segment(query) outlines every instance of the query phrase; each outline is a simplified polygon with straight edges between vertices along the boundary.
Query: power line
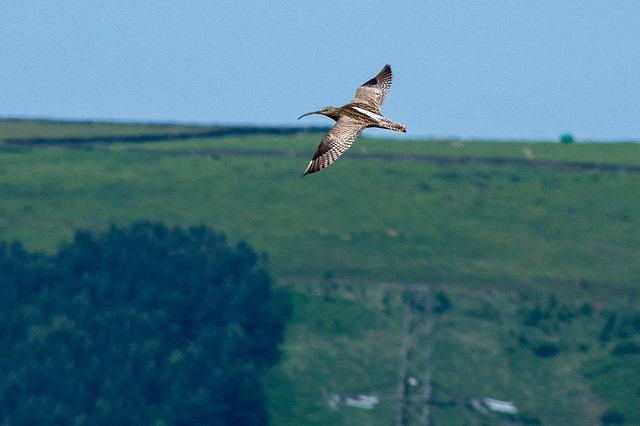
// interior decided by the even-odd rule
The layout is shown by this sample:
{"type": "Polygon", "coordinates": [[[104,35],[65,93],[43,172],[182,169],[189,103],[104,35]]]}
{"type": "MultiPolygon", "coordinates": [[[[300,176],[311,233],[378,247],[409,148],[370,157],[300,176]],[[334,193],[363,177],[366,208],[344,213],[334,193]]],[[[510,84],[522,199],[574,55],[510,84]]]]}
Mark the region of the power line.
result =
{"type": "Polygon", "coordinates": [[[459,394],[453,390],[432,381],[432,373],[434,338],[433,334],[434,326],[433,298],[430,286],[426,284],[417,284],[404,287],[402,294],[403,320],[402,345],[400,351],[400,370],[395,392],[392,391],[393,383],[377,386],[378,393],[372,388],[365,390],[342,393],[330,393],[325,395],[331,407],[336,409],[339,404],[362,409],[372,409],[381,401],[398,401],[395,420],[396,426],[428,426],[433,425],[432,407],[450,407],[463,403],[474,412],[484,415],[504,414],[517,415],[518,411],[514,403],[487,398],[474,398],[459,394]],[[446,394],[445,398],[433,398],[433,390],[446,394]]]}
{"type": "Polygon", "coordinates": [[[433,340],[432,336],[433,328],[431,292],[429,285],[415,285],[405,290],[403,294],[404,317],[403,324],[403,341],[401,349],[401,365],[398,386],[398,406],[396,416],[396,426],[402,426],[414,424],[425,426],[430,425],[431,413],[429,403],[431,392],[431,381],[433,340]]]}

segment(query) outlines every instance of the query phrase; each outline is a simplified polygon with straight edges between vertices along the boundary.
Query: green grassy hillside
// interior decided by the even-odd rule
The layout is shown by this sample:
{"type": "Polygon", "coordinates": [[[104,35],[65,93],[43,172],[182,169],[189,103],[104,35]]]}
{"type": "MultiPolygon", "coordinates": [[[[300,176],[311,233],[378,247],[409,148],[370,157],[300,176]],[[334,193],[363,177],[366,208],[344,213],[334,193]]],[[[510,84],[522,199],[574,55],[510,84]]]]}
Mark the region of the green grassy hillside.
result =
{"type": "MultiPolygon", "coordinates": [[[[630,425],[638,422],[637,393],[640,374],[640,354],[623,349],[631,344],[638,345],[637,327],[634,336],[622,337],[633,321],[638,321],[639,313],[627,305],[597,307],[588,293],[569,302],[532,290],[497,291],[490,288],[479,292],[444,285],[452,308],[436,315],[432,397],[441,403],[432,406],[435,424],[459,425],[516,424],[571,425],[600,424],[600,417],[607,412],[622,413],[630,425]],[[514,401],[520,411],[517,417],[483,415],[469,408],[470,399],[487,397],[514,401]],[[618,315],[618,321],[610,335],[602,334],[613,311],[618,315]]],[[[384,425],[393,424],[396,406],[395,395],[400,364],[398,356],[402,339],[400,310],[395,304],[386,314],[375,295],[376,286],[343,286],[342,297],[326,302],[321,294],[300,291],[295,301],[294,317],[288,331],[284,359],[267,380],[273,392],[271,396],[272,416],[276,424],[361,424],[384,425]],[[323,395],[324,391],[358,394],[375,394],[390,397],[370,411],[343,406],[331,411],[323,395]]],[[[400,296],[395,292],[396,303],[400,296]]]]}
{"type": "MultiPolygon", "coordinates": [[[[640,389],[640,356],[633,350],[640,341],[640,313],[637,308],[640,268],[640,144],[579,144],[501,142],[390,140],[361,137],[330,169],[300,178],[321,137],[318,133],[287,136],[233,136],[135,144],[117,143],[81,143],[59,147],[0,144],[0,239],[20,239],[28,250],[52,252],[79,227],[102,232],[112,223],[123,225],[144,219],[185,226],[205,224],[225,233],[232,242],[243,239],[269,255],[272,276],[295,292],[294,317],[288,331],[283,362],[267,380],[271,388],[271,411],[275,424],[390,424],[396,405],[387,401],[369,412],[346,407],[331,412],[321,392],[376,388],[397,380],[401,316],[397,306],[385,310],[382,301],[386,283],[428,283],[451,299],[452,309],[437,315],[433,380],[466,397],[492,397],[516,401],[529,424],[597,424],[607,410],[623,414],[629,423],[640,422],[640,410],[633,401],[640,389]],[[338,288],[328,302],[324,299],[322,277],[332,275],[338,288]],[[557,347],[554,355],[540,356],[540,347],[557,347]]],[[[438,424],[482,424],[500,420],[475,414],[459,401],[454,407],[433,409],[438,424]]],[[[43,136],[30,122],[0,123],[0,140],[43,136]]],[[[103,134],[128,135],[128,125],[111,124],[103,134]]],[[[54,137],[78,135],[62,125],[54,137]]]]}
{"type": "MultiPolygon", "coordinates": [[[[126,224],[142,217],[182,225],[205,223],[225,231],[234,240],[245,239],[270,255],[274,274],[283,278],[319,278],[329,269],[341,279],[478,284],[510,287],[516,282],[563,289],[575,287],[583,279],[598,285],[632,288],[637,285],[637,270],[631,266],[638,257],[638,184],[638,172],[538,168],[514,164],[470,163],[441,163],[425,159],[389,160],[351,155],[385,148],[392,153],[402,152],[405,142],[363,139],[328,170],[300,179],[309,158],[297,156],[299,151],[313,152],[319,136],[307,135],[288,138],[291,151],[268,156],[270,150],[283,146],[282,137],[226,138],[186,142],[179,151],[159,145],[81,145],[77,148],[6,148],[0,158],[0,237],[22,239],[27,247],[51,252],[62,239],[68,239],[75,228],[105,229],[109,223],[126,224]],[[231,145],[246,148],[239,152],[214,150],[231,145]]],[[[529,147],[535,153],[539,146],[549,156],[552,151],[545,143],[529,147]]],[[[472,153],[482,143],[466,143],[472,153]]],[[[494,145],[493,157],[499,156],[502,145],[494,145]]],[[[426,152],[438,143],[422,142],[426,152]]],[[[406,143],[415,151],[420,142],[406,143]]],[[[461,149],[449,146],[451,153],[461,149]]],[[[567,147],[556,145],[558,152],[567,147]]]]}
{"type": "Polygon", "coordinates": [[[125,123],[90,121],[67,121],[45,120],[0,119],[0,139],[20,140],[38,138],[56,139],[74,137],[73,138],[110,136],[129,136],[145,134],[171,134],[201,131],[212,128],[206,126],[157,123],[125,123]]]}

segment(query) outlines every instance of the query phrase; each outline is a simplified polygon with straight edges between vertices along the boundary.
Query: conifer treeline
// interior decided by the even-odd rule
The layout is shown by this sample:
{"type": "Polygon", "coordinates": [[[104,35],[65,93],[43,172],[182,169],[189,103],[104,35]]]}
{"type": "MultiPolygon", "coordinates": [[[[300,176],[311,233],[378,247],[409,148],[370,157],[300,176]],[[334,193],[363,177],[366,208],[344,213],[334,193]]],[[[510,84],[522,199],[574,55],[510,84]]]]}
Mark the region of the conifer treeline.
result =
{"type": "Polygon", "coordinates": [[[126,229],[112,227],[103,236],[81,231],[53,257],[26,252],[19,243],[0,242],[0,424],[145,424],[188,425],[265,424],[267,420],[264,397],[259,378],[260,370],[276,362],[290,308],[286,293],[271,289],[272,283],[255,252],[244,242],[229,248],[224,236],[204,227],[185,230],[141,221],[126,229]]]}

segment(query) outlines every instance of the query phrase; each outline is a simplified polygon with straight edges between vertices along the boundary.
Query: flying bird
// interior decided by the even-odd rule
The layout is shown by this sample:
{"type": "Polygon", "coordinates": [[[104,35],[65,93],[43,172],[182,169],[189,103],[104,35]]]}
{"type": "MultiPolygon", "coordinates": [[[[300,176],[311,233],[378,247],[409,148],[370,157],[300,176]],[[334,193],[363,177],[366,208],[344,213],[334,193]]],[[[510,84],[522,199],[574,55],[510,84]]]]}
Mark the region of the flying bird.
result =
{"type": "Polygon", "coordinates": [[[389,90],[392,80],[392,74],[391,67],[387,63],[377,75],[357,88],[354,98],[347,104],[339,108],[328,106],[317,111],[304,114],[297,119],[313,114],[319,114],[324,115],[336,121],[334,125],[323,137],[316,151],[303,176],[317,172],[334,162],[342,153],[348,149],[356,138],[365,128],[374,127],[406,132],[406,126],[392,121],[386,118],[379,111],[389,90]]]}

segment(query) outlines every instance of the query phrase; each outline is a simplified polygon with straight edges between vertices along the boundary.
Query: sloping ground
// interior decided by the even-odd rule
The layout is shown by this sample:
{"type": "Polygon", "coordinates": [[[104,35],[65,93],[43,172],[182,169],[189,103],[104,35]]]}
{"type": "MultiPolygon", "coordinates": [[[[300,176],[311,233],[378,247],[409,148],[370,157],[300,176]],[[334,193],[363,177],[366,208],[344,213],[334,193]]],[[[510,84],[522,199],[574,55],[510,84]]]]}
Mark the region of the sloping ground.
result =
{"type": "MultiPolygon", "coordinates": [[[[528,159],[508,157],[473,156],[449,156],[422,154],[409,154],[369,152],[354,152],[349,155],[350,159],[397,161],[428,162],[445,165],[489,164],[498,166],[503,165],[516,165],[536,168],[558,170],[577,170],[611,172],[616,171],[640,173],[640,165],[615,164],[602,162],[591,162],[542,159],[528,159]]],[[[226,148],[196,150],[188,149],[179,149],[163,150],[166,155],[199,155],[215,157],[234,156],[283,157],[308,158],[310,153],[306,150],[294,150],[226,148]]],[[[247,135],[259,134],[264,135],[281,134],[285,135],[289,133],[263,132],[258,128],[254,128],[247,135]]],[[[129,142],[129,140],[122,139],[117,142],[129,142]]],[[[163,139],[147,139],[147,141],[154,141],[163,139]]],[[[297,132],[293,134],[300,134],[305,132],[297,132]]],[[[241,134],[240,132],[232,135],[241,134]]],[[[220,136],[224,136],[221,132],[220,136]]]]}
{"type": "Polygon", "coordinates": [[[493,424],[510,419],[485,417],[467,408],[468,397],[490,397],[517,402],[524,424],[598,424],[603,418],[638,423],[640,411],[634,398],[640,392],[639,317],[640,199],[640,146],[635,144],[576,144],[385,140],[362,138],[329,169],[303,179],[299,178],[321,137],[317,133],[171,140],[141,144],[113,143],[83,144],[82,148],[16,145],[0,151],[0,239],[21,239],[29,250],[53,251],[79,227],[101,232],[111,223],[124,225],[143,218],[186,226],[206,224],[226,233],[231,242],[246,239],[257,250],[268,254],[271,273],[294,292],[294,317],[288,330],[283,361],[269,377],[271,413],[275,424],[390,424],[396,406],[390,401],[369,412],[343,406],[331,412],[322,393],[380,389],[397,379],[401,315],[392,303],[385,307],[385,283],[429,283],[450,300],[450,308],[436,314],[433,380],[451,391],[434,390],[440,399],[458,398],[455,407],[434,406],[436,424],[493,424]]]}
{"type": "Polygon", "coordinates": [[[87,121],[83,122],[62,122],[47,120],[0,119],[0,142],[9,145],[48,145],[102,143],[138,143],[145,142],[220,137],[234,135],[238,136],[257,135],[291,135],[303,133],[315,133],[326,131],[326,128],[303,127],[243,126],[216,126],[177,124],[117,123],[87,121]]]}

